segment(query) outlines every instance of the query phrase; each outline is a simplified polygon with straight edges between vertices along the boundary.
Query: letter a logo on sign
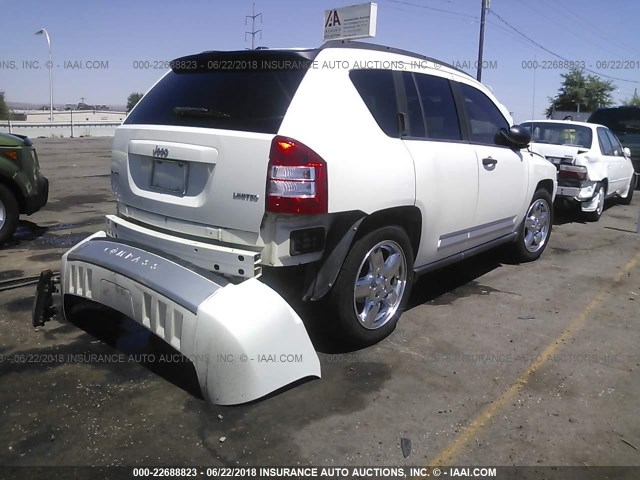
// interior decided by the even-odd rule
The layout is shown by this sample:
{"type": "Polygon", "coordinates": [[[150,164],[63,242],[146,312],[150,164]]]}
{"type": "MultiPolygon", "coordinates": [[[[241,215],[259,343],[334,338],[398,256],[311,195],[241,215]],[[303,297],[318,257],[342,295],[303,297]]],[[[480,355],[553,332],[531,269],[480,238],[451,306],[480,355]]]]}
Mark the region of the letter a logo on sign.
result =
{"type": "Polygon", "coordinates": [[[337,10],[331,10],[328,15],[325,24],[325,28],[327,27],[331,27],[339,25],[341,25],[337,10]]]}

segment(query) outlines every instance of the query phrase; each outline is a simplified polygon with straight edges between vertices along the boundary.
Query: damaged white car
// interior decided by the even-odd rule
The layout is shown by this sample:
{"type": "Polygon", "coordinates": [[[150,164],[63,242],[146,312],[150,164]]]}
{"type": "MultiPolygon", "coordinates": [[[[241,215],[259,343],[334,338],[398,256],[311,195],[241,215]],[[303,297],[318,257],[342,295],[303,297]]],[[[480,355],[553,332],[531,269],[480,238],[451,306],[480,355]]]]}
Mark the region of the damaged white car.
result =
{"type": "Polygon", "coordinates": [[[611,197],[619,197],[621,203],[629,205],[632,200],[637,178],[631,160],[631,153],[628,148],[623,148],[615,134],[605,126],[590,123],[567,121],[542,120],[525,122],[520,125],[531,133],[531,149],[545,157],[558,168],[558,198],[567,202],[578,203],[586,219],[592,221],[598,221],[604,209],[605,199],[611,197]]]}
{"type": "MultiPolygon", "coordinates": [[[[552,227],[552,205],[556,190],[555,167],[527,150],[529,133],[513,124],[508,112],[484,86],[462,71],[423,56],[386,47],[354,42],[330,42],[318,49],[205,52],[175,60],[170,70],[148,91],[114,135],[111,176],[118,214],[108,216],[106,231],[97,233],[68,251],[62,260],[61,291],[65,308],[74,299],[88,299],[123,312],[193,359],[204,396],[220,405],[248,402],[304,377],[320,376],[319,362],[301,319],[279,295],[258,279],[265,268],[290,271],[291,281],[303,285],[305,301],[325,300],[336,335],[359,346],[372,344],[392,333],[409,296],[415,276],[511,241],[515,256],[524,262],[537,259],[546,247],[552,227]],[[299,362],[259,362],[263,353],[276,360],[287,354],[299,362]],[[232,356],[233,362],[215,362],[217,352],[232,356]]],[[[40,291],[43,305],[51,285],[50,277],[42,279],[40,291]]],[[[36,308],[35,323],[41,322],[41,308],[36,308]]]]}

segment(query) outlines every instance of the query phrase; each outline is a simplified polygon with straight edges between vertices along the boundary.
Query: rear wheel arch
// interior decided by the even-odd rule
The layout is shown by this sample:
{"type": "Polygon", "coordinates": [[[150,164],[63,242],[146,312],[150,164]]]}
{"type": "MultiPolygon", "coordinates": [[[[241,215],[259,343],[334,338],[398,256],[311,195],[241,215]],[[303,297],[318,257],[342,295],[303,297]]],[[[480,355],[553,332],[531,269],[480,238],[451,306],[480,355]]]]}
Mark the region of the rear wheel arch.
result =
{"type": "Polygon", "coordinates": [[[360,225],[351,245],[370,232],[384,227],[396,225],[404,229],[408,236],[413,250],[414,256],[417,254],[420,243],[422,228],[422,215],[418,207],[411,205],[391,208],[375,212],[365,217],[360,225]]]}
{"type": "MultiPolygon", "coordinates": [[[[386,209],[367,215],[362,212],[346,212],[337,216],[337,221],[330,229],[322,260],[317,264],[310,267],[309,280],[304,289],[303,299],[315,301],[325,297],[333,287],[347,256],[355,244],[366,235],[386,227],[397,226],[406,232],[412,250],[411,254],[415,258],[420,242],[422,223],[422,217],[419,209],[414,206],[403,206],[386,209]]],[[[412,270],[413,265],[409,265],[412,270]]]]}
{"type": "Polygon", "coordinates": [[[605,187],[605,198],[608,194],[608,178],[604,178],[600,180],[599,181],[598,183],[605,187]]]}

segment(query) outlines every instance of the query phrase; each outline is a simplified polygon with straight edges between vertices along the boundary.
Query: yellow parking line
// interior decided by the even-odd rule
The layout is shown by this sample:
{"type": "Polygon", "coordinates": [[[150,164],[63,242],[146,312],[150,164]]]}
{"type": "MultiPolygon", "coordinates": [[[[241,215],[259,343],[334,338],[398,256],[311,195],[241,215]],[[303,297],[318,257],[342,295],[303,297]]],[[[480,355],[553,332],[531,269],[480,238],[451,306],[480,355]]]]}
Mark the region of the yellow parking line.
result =
{"type": "Polygon", "coordinates": [[[632,260],[628,262],[614,278],[612,282],[602,289],[598,294],[589,304],[554,341],[549,344],[546,348],[529,367],[526,371],[522,373],[512,385],[505,390],[502,394],[475,417],[467,428],[434,458],[427,464],[431,466],[451,465],[452,461],[466,444],[481,431],[503,406],[511,401],[522,387],[527,383],[529,377],[547,362],[547,358],[551,357],[558,349],[580,329],[590,314],[594,310],[610,295],[613,285],[619,282],[625,274],[635,267],[640,259],[640,252],[632,260]]]}

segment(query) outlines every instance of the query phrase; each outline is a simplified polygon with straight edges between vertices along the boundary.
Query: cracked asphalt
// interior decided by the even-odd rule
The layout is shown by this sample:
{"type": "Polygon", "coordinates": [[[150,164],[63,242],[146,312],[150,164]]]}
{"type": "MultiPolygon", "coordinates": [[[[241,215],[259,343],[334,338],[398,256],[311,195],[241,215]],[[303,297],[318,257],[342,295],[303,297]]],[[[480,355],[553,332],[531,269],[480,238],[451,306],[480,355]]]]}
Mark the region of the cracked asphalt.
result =
{"type": "MultiPolygon", "coordinates": [[[[500,249],[421,278],[414,288],[409,307],[395,332],[379,345],[353,352],[329,339],[323,310],[295,302],[319,353],[323,376],[251,404],[232,407],[211,406],[201,399],[192,365],[187,361],[167,363],[147,360],[173,351],[133,321],[109,312],[85,309],[70,323],[57,318],[35,331],[30,325],[34,285],[0,292],[0,465],[21,466],[78,465],[239,465],[428,465],[437,461],[452,465],[530,465],[535,466],[640,465],[640,323],[640,236],[635,233],[640,203],[640,194],[629,207],[609,202],[599,223],[584,223],[571,212],[558,212],[549,246],[539,262],[510,265],[500,249]]],[[[47,268],[58,269],[61,254],[84,237],[102,228],[104,214],[116,212],[110,191],[110,138],[35,140],[42,166],[51,183],[51,198],[44,210],[22,220],[14,240],[0,249],[0,280],[32,276],[47,268]]]]}

